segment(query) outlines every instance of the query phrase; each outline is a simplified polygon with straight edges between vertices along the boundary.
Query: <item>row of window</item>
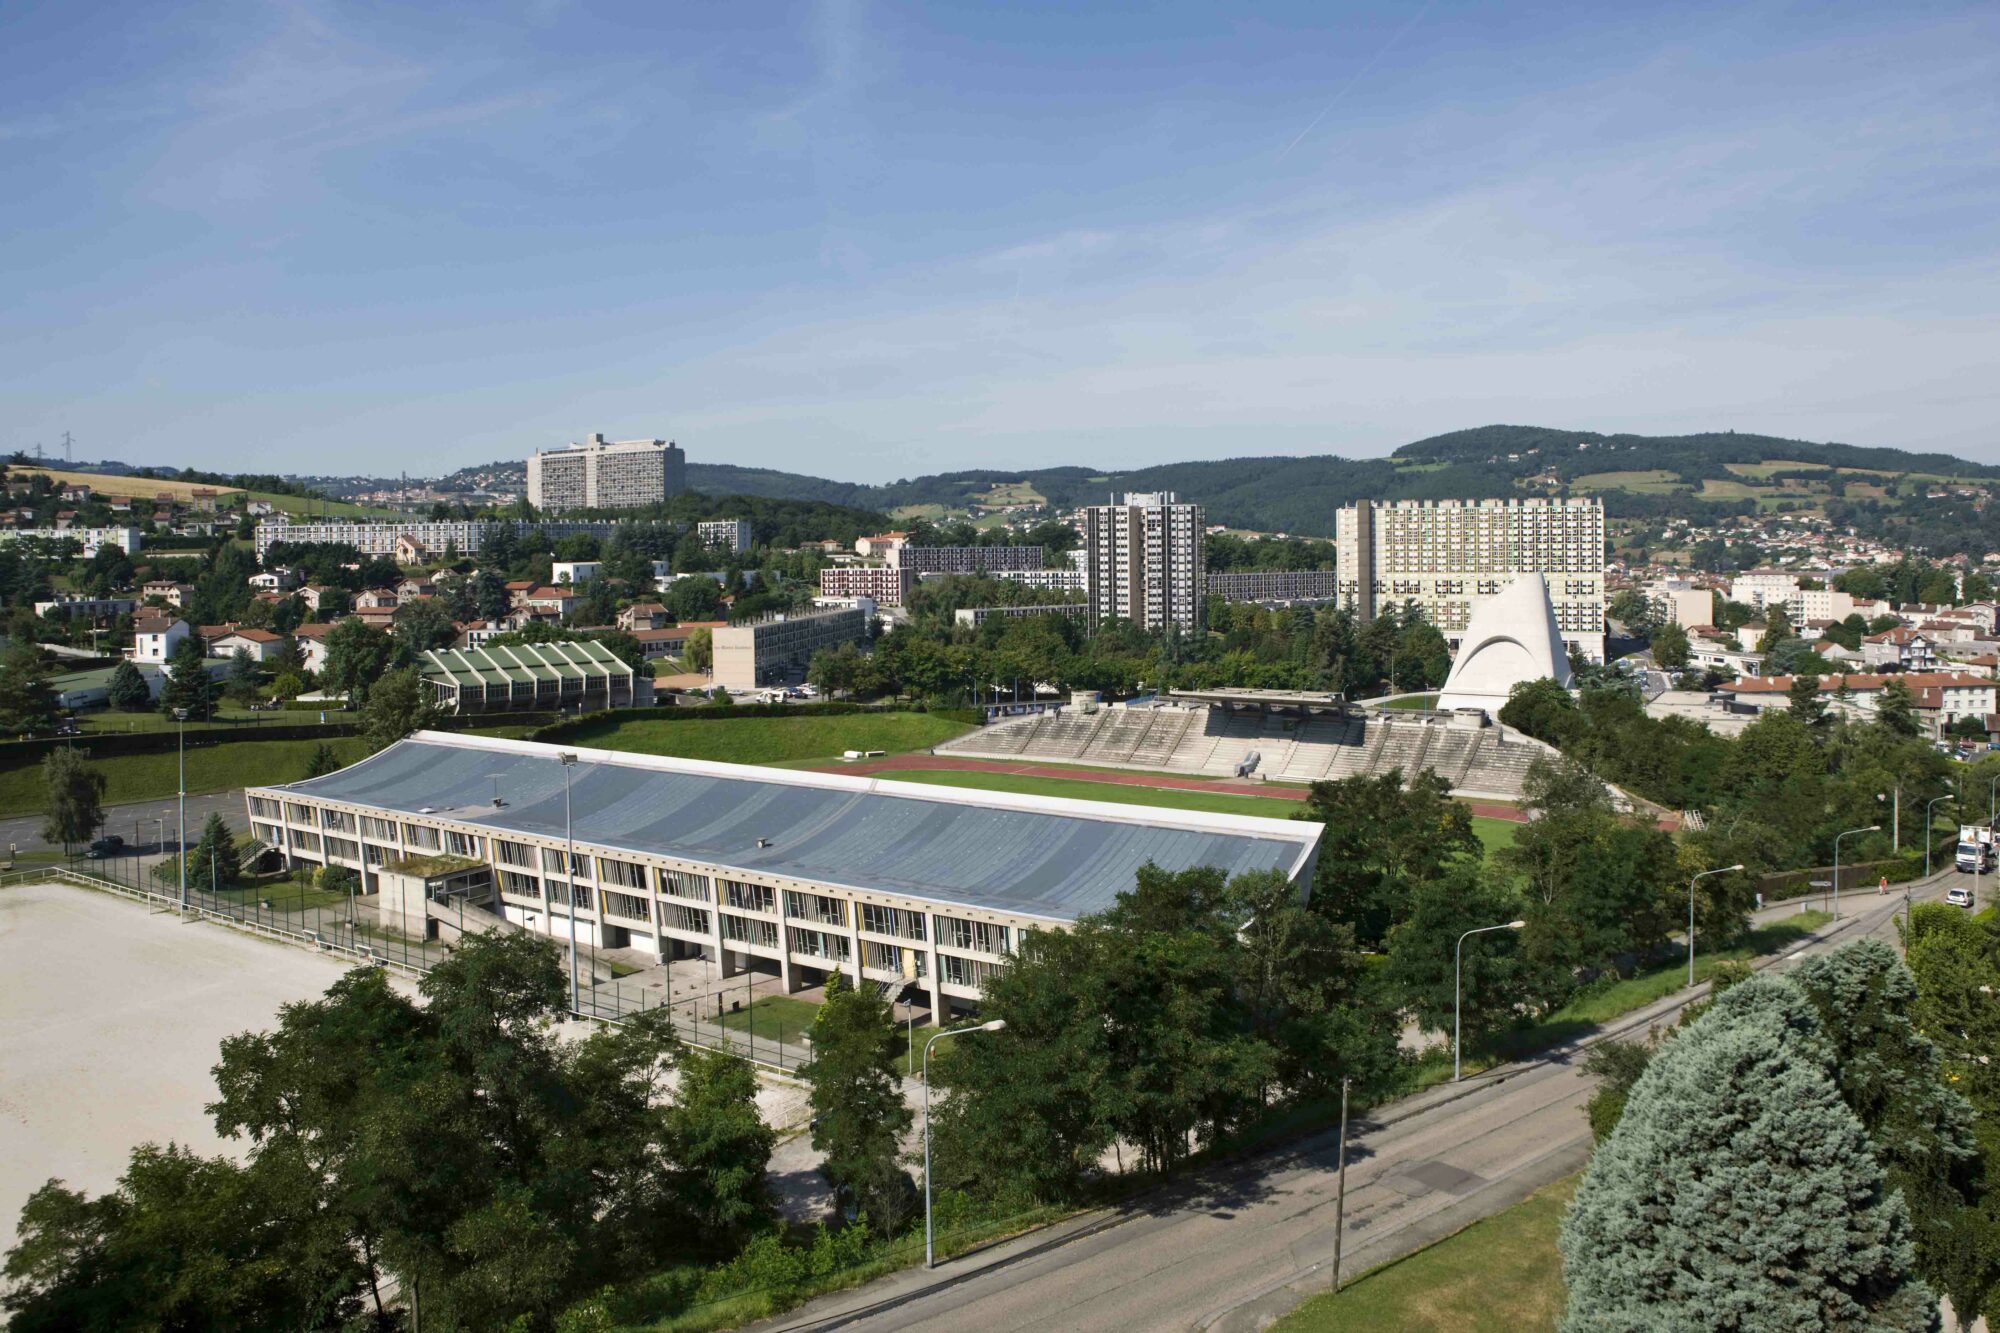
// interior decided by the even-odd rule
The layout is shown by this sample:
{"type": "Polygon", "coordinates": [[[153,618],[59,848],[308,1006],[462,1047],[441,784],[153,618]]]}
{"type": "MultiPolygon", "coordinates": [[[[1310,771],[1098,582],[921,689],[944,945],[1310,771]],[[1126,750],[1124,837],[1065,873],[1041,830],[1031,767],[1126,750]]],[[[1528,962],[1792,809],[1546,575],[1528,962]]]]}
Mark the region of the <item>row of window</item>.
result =
{"type": "MultiPolygon", "coordinates": [[[[503,892],[520,897],[567,906],[573,901],[569,886],[559,879],[545,882],[533,875],[536,848],[509,840],[492,840],[503,892]]],[[[646,868],[638,863],[542,848],[540,860],[543,871],[563,875],[567,858],[570,877],[604,884],[646,890],[646,868]]],[[[934,934],[939,945],[997,955],[1010,953],[1013,941],[1010,927],[938,914],[934,934]]],[[[293,829],[293,848],[358,861],[365,850],[354,840],[331,836],[331,830],[354,831],[357,818],[340,811],[323,810],[321,823],[329,836],[293,829]]],[[[859,926],[869,933],[919,941],[931,938],[922,912],[862,903],[859,926]]],[[[786,889],[785,913],[789,918],[840,927],[848,926],[847,904],[834,896],[786,889]]],[[[479,859],[484,849],[482,837],[406,823],[402,828],[406,845],[479,859]]],[[[741,911],[776,914],[776,888],[717,876],[722,905],[741,911]]],[[[659,887],[670,897],[704,903],[713,902],[710,878],[693,871],[661,870],[659,887]]],[[[648,899],[606,888],[601,892],[604,915],[632,921],[652,922],[648,899]]],[[[726,937],[777,948],[777,925],[722,914],[726,937]]],[[[840,941],[818,945],[847,957],[847,937],[800,929],[794,937],[840,941]]],[[[358,825],[366,834],[394,839],[394,823],[362,816],[358,825]]],[[[681,927],[706,933],[707,913],[682,907],[683,920],[699,920],[702,925],[681,927]]],[[[281,829],[259,828],[258,835],[275,844],[281,840],[281,829]]],[[[278,803],[253,797],[253,813],[260,805],[275,815],[278,803]]],[[[574,896],[590,911],[590,892],[580,887],[574,896]]],[[[383,859],[377,848],[365,848],[369,865],[383,859]]],[[[311,822],[297,816],[312,807],[290,806],[295,823],[311,822]]],[[[900,954],[893,946],[875,946],[889,956],[900,954]]],[[[868,965],[899,970],[899,962],[868,965]]]]}

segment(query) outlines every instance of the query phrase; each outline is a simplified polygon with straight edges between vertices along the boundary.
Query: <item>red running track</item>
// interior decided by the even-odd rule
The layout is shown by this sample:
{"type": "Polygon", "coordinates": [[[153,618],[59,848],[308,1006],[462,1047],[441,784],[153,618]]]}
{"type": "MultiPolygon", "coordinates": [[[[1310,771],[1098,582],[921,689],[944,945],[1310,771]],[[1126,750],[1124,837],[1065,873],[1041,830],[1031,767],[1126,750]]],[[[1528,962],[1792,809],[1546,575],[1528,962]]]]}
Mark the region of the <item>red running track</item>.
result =
{"type": "MultiPolygon", "coordinates": [[[[1223,779],[1203,779],[1137,771],[1082,768],[920,754],[907,754],[872,760],[821,766],[821,771],[867,775],[888,771],[929,770],[991,772],[1060,780],[1225,793],[1297,802],[1306,799],[1306,788],[1223,779]]],[[[1465,801],[1474,814],[1512,822],[1528,822],[1525,812],[1516,807],[1497,803],[1465,801]]]]}

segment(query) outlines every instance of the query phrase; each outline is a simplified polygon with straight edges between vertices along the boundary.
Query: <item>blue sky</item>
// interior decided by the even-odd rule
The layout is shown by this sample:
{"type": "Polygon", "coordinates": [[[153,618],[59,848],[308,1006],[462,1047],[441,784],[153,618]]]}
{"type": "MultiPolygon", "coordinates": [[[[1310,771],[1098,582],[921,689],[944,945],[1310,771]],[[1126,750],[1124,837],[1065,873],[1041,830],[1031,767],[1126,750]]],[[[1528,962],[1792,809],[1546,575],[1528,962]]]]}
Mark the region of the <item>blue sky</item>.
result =
{"type": "Polygon", "coordinates": [[[1297,453],[1374,454],[1432,433],[1496,421],[1650,433],[1726,428],[2000,457],[2000,7],[1986,4],[1475,5],[822,5],[238,3],[11,5],[0,62],[0,450],[77,436],[79,457],[267,471],[438,472],[601,432],[678,438],[691,457],[877,481],[938,470],[1297,453]]]}

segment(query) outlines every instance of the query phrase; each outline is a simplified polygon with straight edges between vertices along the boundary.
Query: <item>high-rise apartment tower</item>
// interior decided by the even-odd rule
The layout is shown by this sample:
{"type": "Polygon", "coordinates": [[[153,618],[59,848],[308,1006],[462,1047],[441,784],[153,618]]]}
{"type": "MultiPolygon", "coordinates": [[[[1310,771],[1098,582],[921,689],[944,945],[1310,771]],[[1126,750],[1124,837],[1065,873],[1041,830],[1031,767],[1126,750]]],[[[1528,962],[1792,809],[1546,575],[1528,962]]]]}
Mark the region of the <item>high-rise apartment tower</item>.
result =
{"type": "Polygon", "coordinates": [[[607,441],[602,434],[593,434],[583,443],[535,453],[527,461],[527,493],[530,503],[545,514],[590,508],[637,508],[661,502],[685,490],[685,457],[678,444],[661,440],[607,441]]]}
{"type": "Polygon", "coordinates": [[[1593,660],[1603,660],[1605,600],[1605,527],[1602,503],[1596,498],[1533,499],[1358,502],[1336,511],[1335,532],[1339,601],[1365,621],[1386,609],[1414,603],[1455,646],[1466,630],[1475,600],[1497,594],[1514,575],[1542,573],[1565,642],[1593,660]]]}
{"type": "Polygon", "coordinates": [[[1121,503],[1090,506],[1084,510],[1084,543],[1088,598],[1094,619],[1123,618],[1151,631],[1174,625],[1191,630],[1201,628],[1206,581],[1203,511],[1199,505],[1178,502],[1175,493],[1127,493],[1121,503]]]}

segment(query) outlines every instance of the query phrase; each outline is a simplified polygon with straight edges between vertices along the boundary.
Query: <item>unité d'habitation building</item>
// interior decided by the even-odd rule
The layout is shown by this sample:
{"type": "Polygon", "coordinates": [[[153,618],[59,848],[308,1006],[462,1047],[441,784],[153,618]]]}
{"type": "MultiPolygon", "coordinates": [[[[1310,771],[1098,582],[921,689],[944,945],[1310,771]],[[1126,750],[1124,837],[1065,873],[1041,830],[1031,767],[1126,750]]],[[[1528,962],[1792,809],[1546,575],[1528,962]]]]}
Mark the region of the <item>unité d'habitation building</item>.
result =
{"type": "Polygon", "coordinates": [[[1466,629],[1474,600],[1495,595],[1516,575],[1543,574],[1563,640],[1592,660],[1603,661],[1605,601],[1605,526],[1602,502],[1596,498],[1357,502],[1336,511],[1335,538],[1340,603],[1365,621],[1390,608],[1414,602],[1456,648],[1466,629]]]}
{"type": "Polygon", "coordinates": [[[1210,865],[1230,874],[1277,869],[1307,894],[1323,827],[1314,823],[954,789],[849,776],[580,749],[570,774],[576,860],[566,875],[562,747],[424,731],[344,770],[286,786],[247,791],[253,833],[296,865],[339,865],[355,870],[373,892],[378,870],[410,855],[447,854],[478,863],[489,909],[520,927],[567,939],[573,909],[580,940],[714,961],[725,976],[748,967],[776,974],[795,991],[840,968],[854,981],[923,987],[939,1015],[977,1003],[985,977],[1011,953],[1025,931],[1066,928],[1080,916],[1107,909],[1148,861],[1170,871],[1210,865]]]}

